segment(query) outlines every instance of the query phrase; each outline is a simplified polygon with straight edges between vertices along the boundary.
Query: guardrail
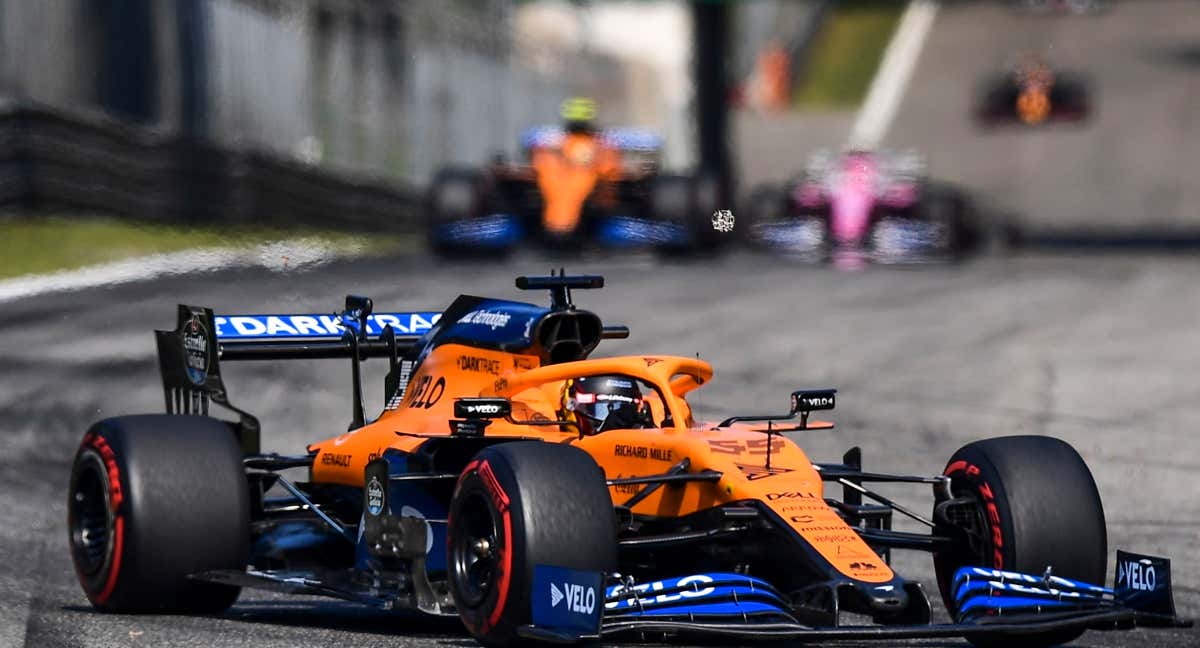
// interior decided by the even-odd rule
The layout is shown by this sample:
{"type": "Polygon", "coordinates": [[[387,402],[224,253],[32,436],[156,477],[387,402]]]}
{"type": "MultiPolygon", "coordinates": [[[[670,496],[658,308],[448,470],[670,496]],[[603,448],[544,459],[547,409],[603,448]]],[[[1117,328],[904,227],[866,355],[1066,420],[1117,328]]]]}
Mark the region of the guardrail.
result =
{"type": "Polygon", "coordinates": [[[300,225],[345,229],[411,231],[423,226],[420,194],[413,189],[380,179],[339,173],[260,151],[228,149],[148,128],[131,125],[101,114],[74,112],[34,105],[0,106],[0,205],[40,209],[95,210],[150,220],[283,226],[300,225]]]}

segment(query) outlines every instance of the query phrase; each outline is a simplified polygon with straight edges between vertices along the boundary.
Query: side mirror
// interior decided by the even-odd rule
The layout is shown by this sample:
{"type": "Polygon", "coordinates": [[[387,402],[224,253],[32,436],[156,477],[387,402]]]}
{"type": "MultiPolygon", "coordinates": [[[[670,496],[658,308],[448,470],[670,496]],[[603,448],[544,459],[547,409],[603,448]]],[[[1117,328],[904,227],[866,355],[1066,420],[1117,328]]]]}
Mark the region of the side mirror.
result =
{"type": "Polygon", "coordinates": [[[480,420],[503,419],[510,417],[512,412],[512,406],[510,401],[504,398],[457,398],[454,403],[454,416],[459,419],[470,420],[480,420]]]}
{"type": "Polygon", "coordinates": [[[791,414],[794,416],[798,414],[807,414],[813,411],[834,409],[836,389],[819,389],[817,390],[799,390],[792,393],[791,398],[791,414]]]}

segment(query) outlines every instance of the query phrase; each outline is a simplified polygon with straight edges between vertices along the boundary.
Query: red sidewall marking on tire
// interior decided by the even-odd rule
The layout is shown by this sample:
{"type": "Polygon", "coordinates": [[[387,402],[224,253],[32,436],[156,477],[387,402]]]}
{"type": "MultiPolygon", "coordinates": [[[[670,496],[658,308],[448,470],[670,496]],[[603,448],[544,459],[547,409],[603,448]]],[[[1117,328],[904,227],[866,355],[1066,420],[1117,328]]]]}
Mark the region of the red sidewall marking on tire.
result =
{"type": "Polygon", "coordinates": [[[101,604],[105,603],[112,593],[115,588],[120,567],[123,544],[123,519],[118,516],[114,523],[114,540],[113,559],[108,579],[104,588],[96,598],[96,603],[101,604]]]}
{"type": "Polygon", "coordinates": [[[504,545],[500,553],[499,572],[496,585],[498,593],[496,605],[484,628],[485,632],[498,624],[503,613],[511,583],[511,574],[512,552],[510,545],[512,541],[512,528],[510,510],[510,499],[499,483],[488,461],[484,459],[478,467],[478,474],[485,484],[501,516],[504,529],[504,545]]]}
{"type": "Polygon", "coordinates": [[[116,461],[115,454],[105,439],[101,435],[89,433],[83,441],[83,446],[92,448],[99,454],[105,468],[109,483],[109,506],[114,515],[112,560],[104,587],[94,600],[97,605],[103,605],[111,595],[116,586],[120,569],[123,550],[123,516],[118,510],[124,499],[120,478],[119,468],[116,461]]]}
{"type": "MultiPolygon", "coordinates": [[[[1000,519],[992,488],[986,480],[980,480],[973,484],[983,500],[987,518],[991,531],[993,546],[993,569],[1004,569],[1003,550],[1003,536],[1000,519]]],[[[978,467],[964,460],[959,460],[950,464],[944,473],[947,477],[957,472],[963,472],[969,477],[977,477],[982,473],[978,467]]]]}

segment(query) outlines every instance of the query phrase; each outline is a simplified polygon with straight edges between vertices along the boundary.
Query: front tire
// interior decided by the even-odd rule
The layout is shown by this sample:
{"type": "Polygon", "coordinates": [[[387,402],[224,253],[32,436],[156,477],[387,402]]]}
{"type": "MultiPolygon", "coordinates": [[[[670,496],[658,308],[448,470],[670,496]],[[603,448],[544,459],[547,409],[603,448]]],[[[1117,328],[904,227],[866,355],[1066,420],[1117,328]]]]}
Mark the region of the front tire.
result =
{"type": "MultiPolygon", "coordinates": [[[[934,554],[934,564],[944,603],[952,615],[956,615],[950,583],[957,568],[971,565],[1039,575],[1051,566],[1055,575],[1095,584],[1105,583],[1107,552],[1106,526],[1101,500],[1092,475],[1080,455],[1065,441],[1045,436],[1008,436],[973,442],[954,452],[943,473],[951,478],[952,496],[975,502],[979,509],[958,511],[958,516],[974,517],[973,541],[955,551],[934,554]]],[[[1083,633],[1083,629],[1021,637],[1021,646],[1049,646],[1069,641],[1083,633]]],[[[973,637],[972,642],[982,646],[1007,645],[973,637]]]]}
{"type": "Polygon", "coordinates": [[[241,588],[191,580],[188,575],[211,570],[243,570],[247,561],[249,528],[249,492],[241,461],[242,455],[230,426],[208,417],[175,415],[142,415],[111,418],[95,423],[86,434],[73,462],[68,505],[68,526],[73,563],[84,593],[97,609],[121,613],[174,613],[217,614],[235,602],[241,588]]]}
{"type": "Polygon", "coordinates": [[[532,585],[535,565],[549,565],[577,570],[610,573],[617,567],[615,510],[601,469],[587,453],[570,446],[540,442],[510,442],[482,450],[463,470],[452,498],[448,522],[448,563],[450,591],[465,626],[478,641],[489,646],[509,646],[524,643],[516,634],[517,628],[532,622],[532,585]]]}

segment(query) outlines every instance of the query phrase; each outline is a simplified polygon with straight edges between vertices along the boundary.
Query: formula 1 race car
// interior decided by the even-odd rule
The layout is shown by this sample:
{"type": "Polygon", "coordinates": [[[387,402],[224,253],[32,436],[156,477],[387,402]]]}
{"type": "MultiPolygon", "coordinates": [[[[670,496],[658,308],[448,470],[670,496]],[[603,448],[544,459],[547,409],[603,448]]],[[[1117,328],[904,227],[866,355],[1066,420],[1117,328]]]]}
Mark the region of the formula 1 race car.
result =
{"type": "Polygon", "coordinates": [[[712,378],[712,366],[696,358],[648,355],[587,359],[602,339],[627,338],[628,331],[572,304],[571,290],[602,287],[601,276],[518,277],[518,288],[550,290],[551,306],[461,295],[442,312],[373,314],[370,299],[350,296],[341,315],[215,315],[207,308],[179,306],[177,328],[156,333],[167,413],[106,418],[87,430],[72,467],[69,504],[70,546],[79,581],[95,608],[117,612],[221,613],[236,600],[242,587],[335,597],[379,608],[458,616],[472,635],[487,646],[697,635],[707,640],[964,637],[982,645],[1042,646],[1071,640],[1086,630],[1186,623],[1174,616],[1168,560],[1118,552],[1116,587],[1104,588],[1107,548],[1104,515],[1093,477],[1076,451],[1060,440],[1039,435],[995,438],[970,443],[953,454],[940,476],[891,475],[864,470],[858,447],[835,462],[813,462],[786,434],[833,427],[809,415],[835,407],[835,389],[794,391],[787,413],[697,422],[685,397],[712,378]],[[221,372],[226,361],[345,358],[352,366],[353,411],[349,431],[313,442],[295,456],[260,452],[258,420],[230,403],[221,372]],[[892,550],[929,551],[936,569],[938,590],[954,620],[933,624],[926,589],[890,568],[892,550]],[[386,407],[374,421],[364,418],[359,362],[374,357],[387,358],[386,407]],[[932,491],[927,511],[914,511],[874,491],[872,483],[912,484],[932,491]],[[897,512],[928,529],[924,534],[894,530],[897,512]],[[211,416],[219,406],[232,421],[211,416]]]}
{"type": "Polygon", "coordinates": [[[1038,55],[1022,55],[1008,70],[986,79],[978,93],[975,116],[980,125],[989,126],[1010,123],[1033,125],[1055,122],[1082,122],[1088,117],[1090,110],[1090,95],[1086,81],[1080,76],[1056,71],[1038,55]]]}
{"type": "Polygon", "coordinates": [[[605,247],[649,247],[667,251],[686,251],[711,246],[720,240],[710,223],[711,215],[721,207],[721,182],[709,175],[672,175],[659,172],[660,137],[652,132],[634,129],[570,130],[549,126],[530,129],[520,137],[524,159],[516,164],[500,158],[482,169],[448,168],[437,173],[427,195],[430,243],[436,252],[450,256],[506,251],[527,240],[555,249],[573,250],[593,244],[605,247]]]}
{"type": "Polygon", "coordinates": [[[958,257],[976,247],[979,237],[970,201],[958,189],[931,181],[925,173],[925,162],[916,153],[853,150],[842,153],[823,151],[811,156],[804,171],[782,187],[766,185],[755,189],[742,213],[748,215],[751,242],[815,261],[831,259],[840,265],[855,266],[866,260],[893,263],[909,263],[958,257]]]}

